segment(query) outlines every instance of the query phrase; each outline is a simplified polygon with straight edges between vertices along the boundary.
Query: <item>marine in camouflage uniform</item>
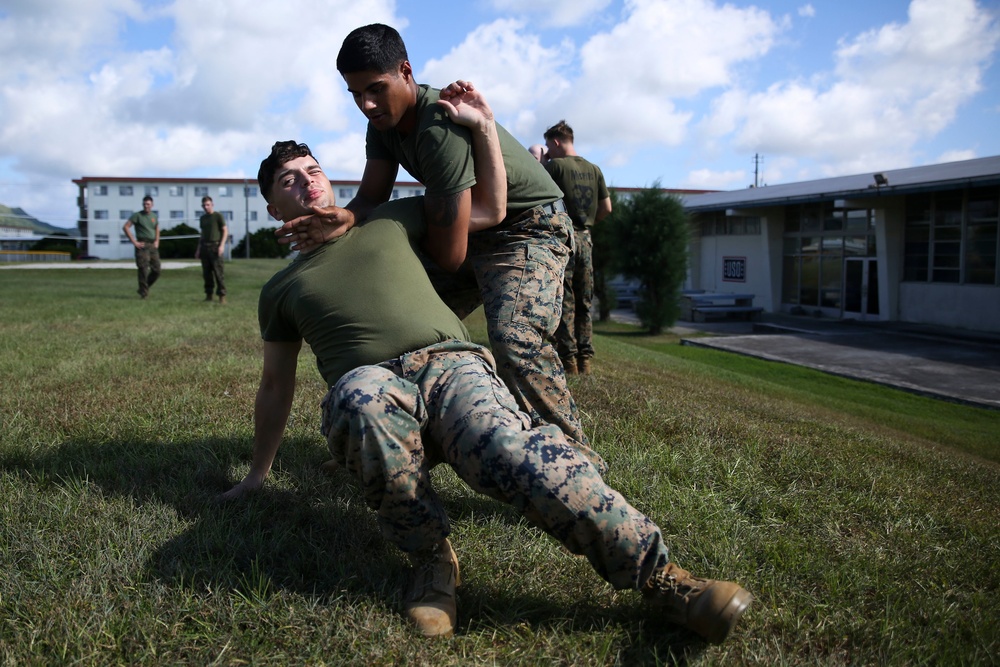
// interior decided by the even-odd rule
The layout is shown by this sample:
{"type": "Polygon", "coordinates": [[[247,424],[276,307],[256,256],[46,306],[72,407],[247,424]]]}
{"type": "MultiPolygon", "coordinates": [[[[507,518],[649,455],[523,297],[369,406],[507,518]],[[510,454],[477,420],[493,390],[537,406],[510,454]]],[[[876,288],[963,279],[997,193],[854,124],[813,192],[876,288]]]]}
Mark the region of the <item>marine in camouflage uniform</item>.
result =
{"type": "MultiPolygon", "coordinates": [[[[261,291],[257,314],[264,345],[263,373],[255,404],[253,460],[249,474],[224,496],[231,499],[261,486],[277,453],[293,400],[299,352],[304,340],[315,353],[319,370],[331,388],[323,401],[323,427],[331,454],[360,483],[366,503],[376,512],[383,537],[410,555],[416,569],[404,601],[408,617],[427,636],[449,636],[455,628],[457,611],[455,589],[460,582],[457,558],[447,536],[451,533],[447,515],[433,488],[430,470],[445,462],[474,489],[509,504],[575,554],[584,554],[597,573],[616,588],[640,590],[659,607],[663,617],[719,642],[727,636],[751,599],[737,584],[698,579],[670,563],[660,529],[605,483],[598,469],[553,425],[532,423],[496,374],[490,352],[468,341],[464,325],[437,296],[412,247],[424,230],[422,201],[402,199],[385,204],[359,225],[344,225],[334,237],[310,253],[304,253],[270,279],[261,291]]],[[[333,205],[332,187],[306,147],[290,142],[278,142],[257,176],[272,216],[284,220],[333,205]],[[275,184],[274,162],[280,166],[275,184]]]]}
{"type": "Polygon", "coordinates": [[[594,287],[593,250],[590,228],[609,214],[612,207],[610,195],[600,168],[577,154],[574,147],[574,132],[564,120],[544,132],[548,157],[544,167],[563,193],[567,211],[573,223],[576,243],[565,273],[561,321],[555,337],[557,350],[567,373],[589,373],[594,351],[592,336],[593,321],[592,308],[594,287]]]}
{"type": "MultiPolygon", "coordinates": [[[[561,193],[543,168],[505,128],[496,123],[506,175],[507,211],[499,225],[469,234],[466,264],[457,276],[429,267],[437,292],[461,319],[479,305],[483,304],[490,344],[497,361],[497,370],[523,410],[537,423],[555,424],[603,470],[607,464],[590,448],[552,340],[558,326],[562,299],[562,281],[572,242],[572,227],[562,211],[561,193]]],[[[438,102],[441,91],[415,82],[402,40],[391,27],[376,25],[356,29],[346,38],[336,63],[360,109],[370,117],[366,139],[366,168],[357,195],[345,208],[365,214],[365,208],[387,200],[400,165],[423,185],[432,210],[451,206],[469,191],[474,205],[476,179],[470,130],[451,121],[438,102]]]]}
{"type": "Polygon", "coordinates": [[[161,264],[158,249],[160,234],[157,214],[152,211],[153,199],[149,194],[143,198],[143,210],[133,213],[123,226],[123,230],[135,249],[135,260],[137,268],[138,293],[142,299],[147,299],[150,287],[157,281],[161,271],[161,264]]]}

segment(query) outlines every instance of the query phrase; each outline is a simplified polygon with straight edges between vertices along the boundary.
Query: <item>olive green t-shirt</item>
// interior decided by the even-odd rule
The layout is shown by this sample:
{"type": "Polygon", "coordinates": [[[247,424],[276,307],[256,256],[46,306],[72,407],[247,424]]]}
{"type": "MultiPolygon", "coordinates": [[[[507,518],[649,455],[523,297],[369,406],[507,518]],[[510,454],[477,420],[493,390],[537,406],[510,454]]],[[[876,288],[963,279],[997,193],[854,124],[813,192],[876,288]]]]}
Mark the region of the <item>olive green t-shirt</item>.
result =
{"type": "Polygon", "coordinates": [[[134,234],[137,241],[152,242],[156,240],[156,228],[158,224],[157,214],[153,212],[137,211],[130,216],[129,220],[134,226],[134,234]]]}
{"type": "Polygon", "coordinates": [[[579,156],[567,156],[549,160],[545,167],[552,178],[562,191],[567,211],[577,229],[594,225],[599,202],[610,196],[601,170],[594,164],[579,156]]]}
{"type": "Polygon", "coordinates": [[[468,340],[468,334],[463,324],[437,295],[411,245],[423,235],[425,228],[422,198],[407,198],[388,202],[375,209],[366,221],[313,251],[299,256],[269,280],[262,290],[258,306],[258,316],[262,339],[272,342],[296,342],[304,339],[316,354],[318,370],[330,387],[344,374],[359,366],[376,364],[442,341],[453,339],[468,340]]]}
{"type": "MultiPolygon", "coordinates": [[[[449,196],[469,188],[476,183],[471,136],[468,128],[453,123],[438,103],[440,90],[419,85],[416,104],[417,125],[412,133],[403,138],[396,129],[379,131],[368,124],[366,158],[374,160],[388,160],[399,163],[405,170],[425,187],[427,196],[449,196]]],[[[562,193],[545,171],[541,164],[504,128],[498,122],[496,125],[505,167],[508,186],[507,201],[507,217],[515,216],[537,205],[548,204],[562,197],[562,193]]]]}
{"type": "Polygon", "coordinates": [[[203,214],[200,218],[201,235],[200,240],[206,243],[217,243],[221,242],[223,230],[226,228],[226,221],[222,214],[216,211],[210,214],[203,214]]]}

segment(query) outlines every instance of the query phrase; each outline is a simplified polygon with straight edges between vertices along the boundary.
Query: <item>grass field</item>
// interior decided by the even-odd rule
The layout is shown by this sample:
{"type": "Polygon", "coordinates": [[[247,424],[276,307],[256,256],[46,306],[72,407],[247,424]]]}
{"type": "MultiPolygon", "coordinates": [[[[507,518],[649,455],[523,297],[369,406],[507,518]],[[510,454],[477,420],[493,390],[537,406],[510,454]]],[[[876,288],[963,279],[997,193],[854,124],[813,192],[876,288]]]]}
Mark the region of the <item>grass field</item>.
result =
{"type": "MultiPolygon", "coordinates": [[[[259,287],[282,263],[257,259],[227,263],[228,305],[203,304],[199,268],[166,271],[146,302],[136,298],[134,270],[1,270],[0,284],[0,665],[216,664],[221,665],[611,665],[615,664],[948,665],[995,664],[1000,645],[1000,413],[947,403],[802,369],[680,345],[669,335],[651,338],[622,325],[600,325],[594,375],[570,380],[593,445],[611,464],[608,481],[660,524],[677,562],[697,573],[739,581],[757,597],[734,637],[722,646],[708,646],[656,620],[632,592],[611,590],[591,569],[505,507],[471,492],[448,470],[436,469],[435,481],[453,519],[453,541],[463,567],[458,635],[449,641],[426,641],[412,633],[399,616],[399,592],[407,573],[405,559],[382,540],[351,479],[318,472],[327,455],[317,431],[318,403],[325,390],[310,356],[299,365],[299,387],[285,441],[266,489],[242,504],[220,506],[211,501],[249,469],[253,399],[261,363],[255,310],[259,287]]],[[[472,318],[469,329],[482,342],[482,321],[472,318]]]]}

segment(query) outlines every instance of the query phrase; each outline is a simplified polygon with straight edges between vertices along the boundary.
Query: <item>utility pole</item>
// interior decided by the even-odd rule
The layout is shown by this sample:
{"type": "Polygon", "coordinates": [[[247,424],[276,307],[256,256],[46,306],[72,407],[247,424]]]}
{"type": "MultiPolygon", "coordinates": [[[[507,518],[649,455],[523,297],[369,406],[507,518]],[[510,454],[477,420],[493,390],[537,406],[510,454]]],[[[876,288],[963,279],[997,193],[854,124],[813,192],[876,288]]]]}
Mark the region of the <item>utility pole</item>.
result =
{"type": "Polygon", "coordinates": [[[250,243],[249,220],[249,206],[248,202],[249,198],[248,191],[248,182],[246,178],[244,181],[245,216],[245,258],[250,259],[250,243]]]}
{"type": "Polygon", "coordinates": [[[763,156],[755,153],[754,158],[754,163],[755,167],[754,172],[754,187],[756,188],[760,186],[760,167],[763,160],[763,156]]]}

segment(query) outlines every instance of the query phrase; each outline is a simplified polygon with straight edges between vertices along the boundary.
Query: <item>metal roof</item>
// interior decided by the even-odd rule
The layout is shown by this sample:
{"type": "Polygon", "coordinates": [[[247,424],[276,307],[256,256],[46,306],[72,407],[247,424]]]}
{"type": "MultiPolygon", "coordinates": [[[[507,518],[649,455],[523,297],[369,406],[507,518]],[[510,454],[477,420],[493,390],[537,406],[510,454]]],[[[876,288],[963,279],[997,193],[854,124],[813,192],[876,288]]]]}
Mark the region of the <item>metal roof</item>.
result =
{"type": "Polygon", "coordinates": [[[948,189],[970,185],[991,185],[1000,183],[1000,155],[969,160],[893,170],[875,170],[869,173],[776,185],[770,185],[742,190],[683,196],[684,207],[690,212],[699,212],[733,208],[749,208],[813,202],[847,198],[854,199],[872,198],[948,189]],[[888,183],[876,187],[874,174],[883,174],[888,183]]]}

